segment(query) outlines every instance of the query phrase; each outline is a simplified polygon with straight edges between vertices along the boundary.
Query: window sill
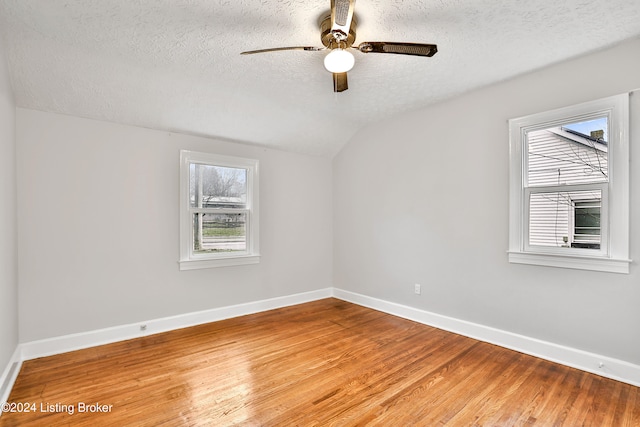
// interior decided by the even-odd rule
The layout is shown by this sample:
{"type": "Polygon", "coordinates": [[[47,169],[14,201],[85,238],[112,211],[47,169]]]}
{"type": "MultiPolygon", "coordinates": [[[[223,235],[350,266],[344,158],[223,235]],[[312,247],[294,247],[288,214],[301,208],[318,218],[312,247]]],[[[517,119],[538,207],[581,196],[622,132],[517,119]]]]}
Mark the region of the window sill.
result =
{"type": "Polygon", "coordinates": [[[190,270],[210,268],[256,264],[260,263],[260,255],[241,255],[243,256],[226,257],[203,259],[196,259],[180,260],[179,262],[180,270],[190,270]]]}
{"type": "Polygon", "coordinates": [[[618,273],[625,274],[629,274],[629,266],[631,260],[596,257],[589,257],[570,255],[555,255],[524,252],[508,252],[509,263],[547,266],[554,267],[618,273]]]}

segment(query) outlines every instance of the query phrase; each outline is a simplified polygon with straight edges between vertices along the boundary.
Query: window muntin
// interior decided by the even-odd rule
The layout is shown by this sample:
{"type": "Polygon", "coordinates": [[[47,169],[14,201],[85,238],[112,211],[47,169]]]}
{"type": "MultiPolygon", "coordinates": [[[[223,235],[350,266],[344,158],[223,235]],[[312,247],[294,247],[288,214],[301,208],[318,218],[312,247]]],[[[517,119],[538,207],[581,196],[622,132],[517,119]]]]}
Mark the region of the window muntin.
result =
{"type": "Polygon", "coordinates": [[[257,160],[186,151],[181,151],[181,250],[180,269],[187,269],[256,263],[259,259],[258,246],[257,160]]]}

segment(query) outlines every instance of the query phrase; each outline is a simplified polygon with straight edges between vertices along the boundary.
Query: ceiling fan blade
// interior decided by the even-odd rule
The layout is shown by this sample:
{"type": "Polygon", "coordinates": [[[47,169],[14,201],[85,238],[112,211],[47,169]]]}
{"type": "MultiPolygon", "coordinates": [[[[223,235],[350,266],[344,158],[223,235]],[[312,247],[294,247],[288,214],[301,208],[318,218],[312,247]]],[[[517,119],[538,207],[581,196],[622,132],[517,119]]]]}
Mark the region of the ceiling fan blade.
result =
{"type": "Polygon", "coordinates": [[[364,42],[357,47],[361,52],[368,53],[387,53],[409,55],[431,57],[437,53],[437,45],[432,44],[410,43],[384,42],[364,42]]]}
{"type": "Polygon", "coordinates": [[[331,31],[339,31],[348,37],[354,12],[355,0],[331,0],[331,31]]]}
{"type": "Polygon", "coordinates": [[[342,73],[333,73],[333,80],[334,92],[342,92],[348,89],[347,74],[346,72],[342,73]]]}
{"type": "Polygon", "coordinates": [[[263,49],[241,52],[241,55],[246,55],[253,54],[270,52],[279,51],[296,50],[313,51],[317,51],[326,50],[326,48],[303,46],[295,46],[293,47],[283,47],[263,49]]]}

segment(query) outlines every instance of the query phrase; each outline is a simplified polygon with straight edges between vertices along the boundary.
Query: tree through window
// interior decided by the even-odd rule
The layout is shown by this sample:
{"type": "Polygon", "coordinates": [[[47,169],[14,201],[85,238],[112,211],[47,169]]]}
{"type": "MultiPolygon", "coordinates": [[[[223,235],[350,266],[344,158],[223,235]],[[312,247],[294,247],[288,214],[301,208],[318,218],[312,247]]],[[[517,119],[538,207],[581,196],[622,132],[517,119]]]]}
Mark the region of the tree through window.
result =
{"type": "Polygon", "coordinates": [[[247,243],[246,238],[247,200],[247,169],[241,168],[234,168],[194,163],[190,163],[190,171],[189,190],[191,207],[195,208],[193,214],[193,251],[197,253],[246,251],[247,243]]]}

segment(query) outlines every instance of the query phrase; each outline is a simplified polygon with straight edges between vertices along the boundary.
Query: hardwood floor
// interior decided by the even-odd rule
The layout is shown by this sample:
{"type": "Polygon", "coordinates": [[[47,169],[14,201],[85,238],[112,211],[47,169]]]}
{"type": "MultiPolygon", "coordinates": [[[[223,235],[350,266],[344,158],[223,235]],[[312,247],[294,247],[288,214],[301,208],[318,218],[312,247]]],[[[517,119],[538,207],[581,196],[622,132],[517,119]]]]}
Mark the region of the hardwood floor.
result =
{"type": "Polygon", "coordinates": [[[385,426],[503,426],[526,425],[555,426],[640,426],[640,388],[628,385],[334,299],[328,299],[25,362],[8,401],[17,405],[27,403],[35,412],[5,413],[0,417],[0,426],[226,426],[231,425],[276,426],[380,425],[385,426]],[[86,412],[101,409],[105,412],[86,412]]]}

